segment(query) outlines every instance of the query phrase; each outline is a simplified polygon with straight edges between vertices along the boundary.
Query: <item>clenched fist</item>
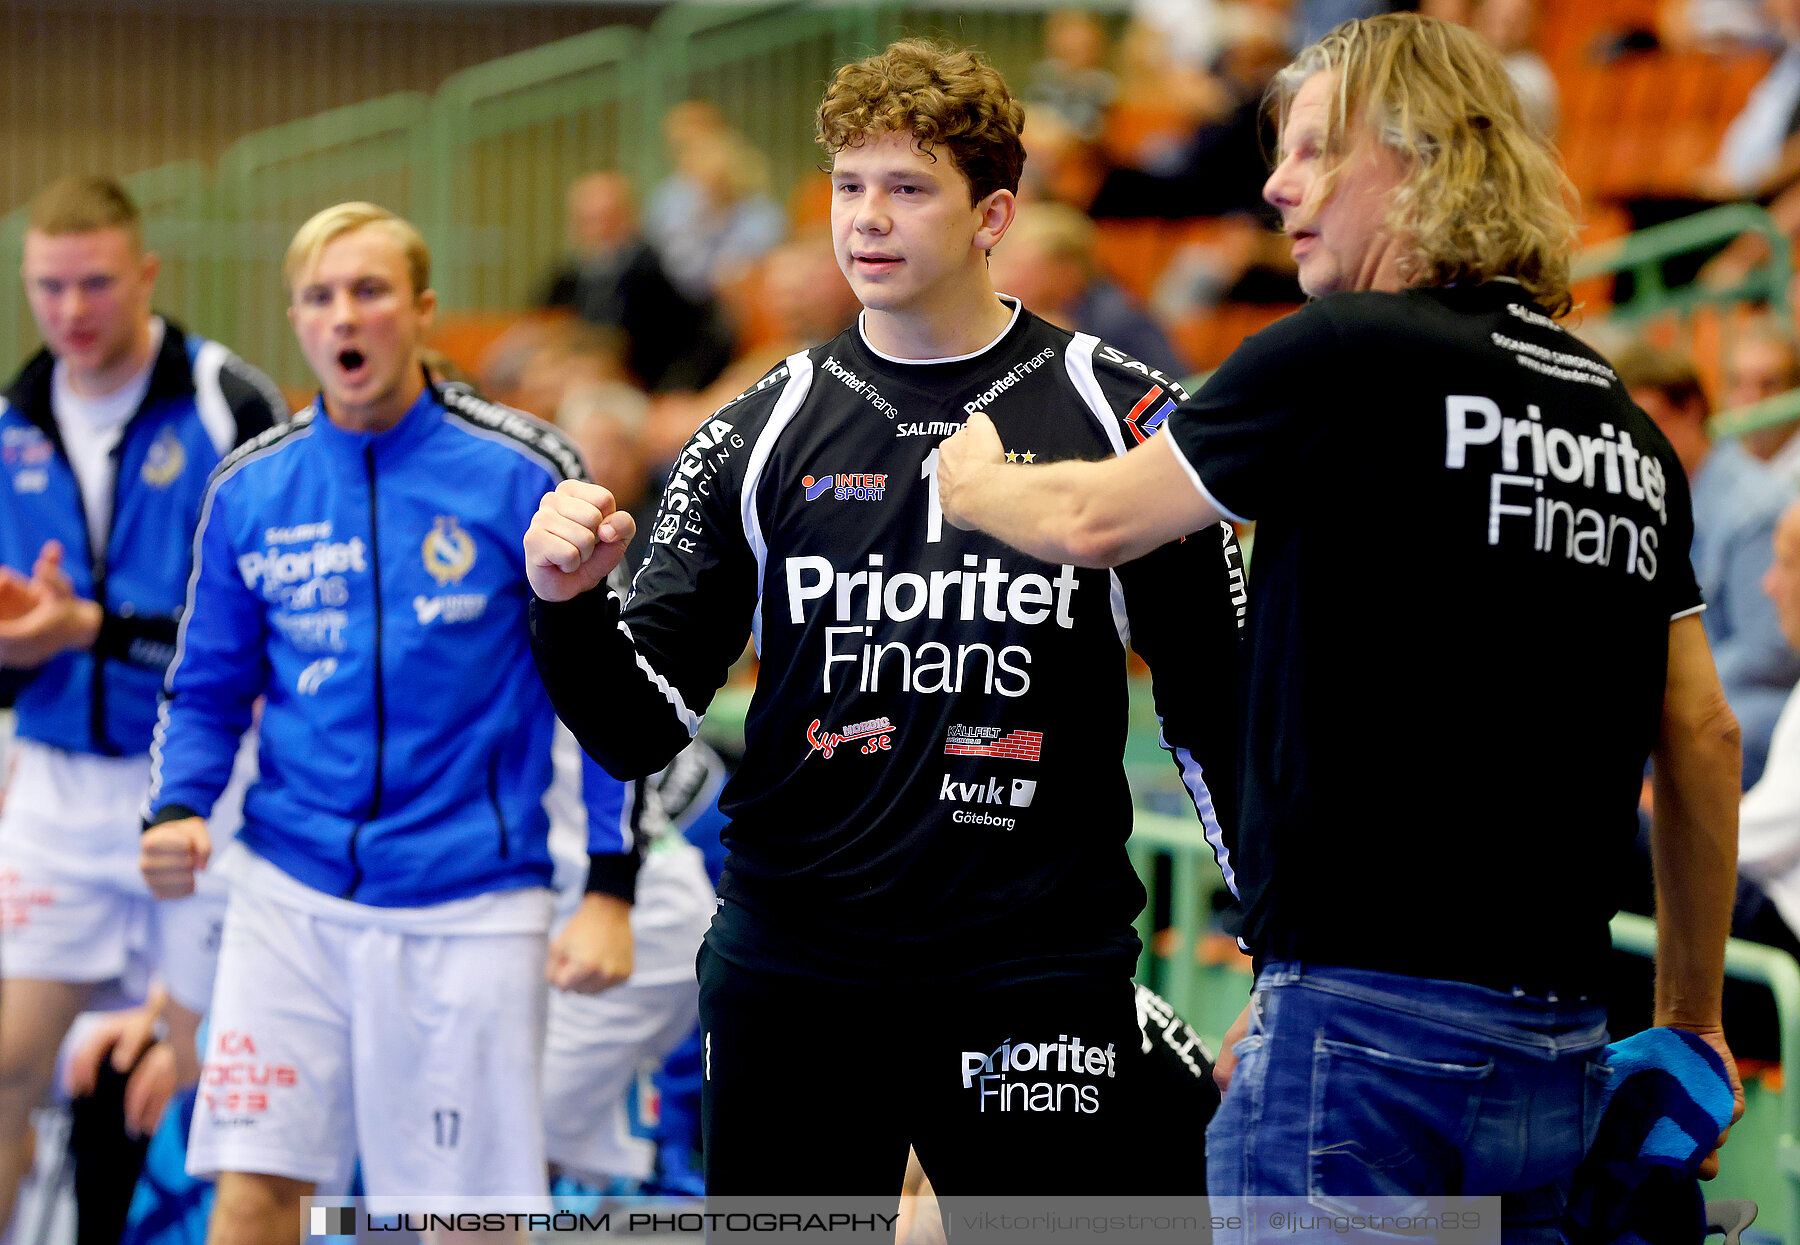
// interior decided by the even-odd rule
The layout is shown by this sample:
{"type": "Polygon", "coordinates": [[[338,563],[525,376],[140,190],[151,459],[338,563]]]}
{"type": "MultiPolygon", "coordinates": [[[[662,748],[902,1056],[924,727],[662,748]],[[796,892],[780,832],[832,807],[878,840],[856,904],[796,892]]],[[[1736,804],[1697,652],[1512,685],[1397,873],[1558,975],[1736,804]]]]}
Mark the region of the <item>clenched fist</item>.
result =
{"type": "Polygon", "coordinates": [[[618,510],[613,494],[601,486],[568,479],[543,497],[523,541],[528,579],[535,594],[544,601],[566,601],[601,584],[621,560],[636,530],[631,514],[618,510]]]}

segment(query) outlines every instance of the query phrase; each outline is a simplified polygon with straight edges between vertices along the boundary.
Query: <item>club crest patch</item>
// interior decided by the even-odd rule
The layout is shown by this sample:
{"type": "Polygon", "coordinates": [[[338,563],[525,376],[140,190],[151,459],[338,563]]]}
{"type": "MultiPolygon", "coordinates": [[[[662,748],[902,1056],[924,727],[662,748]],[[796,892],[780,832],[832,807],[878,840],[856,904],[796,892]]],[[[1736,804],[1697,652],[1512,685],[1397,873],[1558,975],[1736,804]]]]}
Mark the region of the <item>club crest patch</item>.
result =
{"type": "Polygon", "coordinates": [[[422,557],[425,570],[442,586],[461,580],[471,568],[476,558],[476,546],[472,538],[458,523],[454,516],[437,516],[422,544],[422,557]]]}

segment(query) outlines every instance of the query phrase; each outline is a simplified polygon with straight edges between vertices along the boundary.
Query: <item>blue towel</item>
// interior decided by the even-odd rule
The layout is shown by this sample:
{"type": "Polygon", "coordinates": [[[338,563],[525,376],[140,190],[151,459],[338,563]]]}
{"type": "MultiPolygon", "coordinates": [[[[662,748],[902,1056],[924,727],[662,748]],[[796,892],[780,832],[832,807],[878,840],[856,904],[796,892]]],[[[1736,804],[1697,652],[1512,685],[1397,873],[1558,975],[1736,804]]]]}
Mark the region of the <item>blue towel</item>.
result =
{"type": "Polygon", "coordinates": [[[1704,1204],[1695,1173],[1731,1120],[1735,1102],[1722,1058],[1708,1044],[1688,1031],[1654,1027],[1608,1046],[1606,1058],[1612,1074],[1603,1092],[1603,1114],[1596,1140],[1575,1175],[1562,1228],[1571,1245],[1697,1245],[1705,1236],[1704,1204]]]}

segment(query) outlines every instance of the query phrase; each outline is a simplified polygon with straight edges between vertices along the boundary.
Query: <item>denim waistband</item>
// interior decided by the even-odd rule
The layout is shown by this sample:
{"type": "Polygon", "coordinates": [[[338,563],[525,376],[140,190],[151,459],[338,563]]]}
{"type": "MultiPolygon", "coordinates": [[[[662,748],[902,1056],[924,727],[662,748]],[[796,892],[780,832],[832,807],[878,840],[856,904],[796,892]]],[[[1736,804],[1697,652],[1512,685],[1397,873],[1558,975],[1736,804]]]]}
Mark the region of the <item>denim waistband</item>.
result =
{"type": "Polygon", "coordinates": [[[1521,988],[1507,991],[1473,983],[1407,976],[1375,970],[1289,961],[1267,961],[1257,979],[1258,987],[1298,986],[1408,1012],[1440,1025],[1479,1033],[1551,1055],[1603,1045],[1606,1040],[1607,1009],[1593,1001],[1532,994],[1521,988]]]}

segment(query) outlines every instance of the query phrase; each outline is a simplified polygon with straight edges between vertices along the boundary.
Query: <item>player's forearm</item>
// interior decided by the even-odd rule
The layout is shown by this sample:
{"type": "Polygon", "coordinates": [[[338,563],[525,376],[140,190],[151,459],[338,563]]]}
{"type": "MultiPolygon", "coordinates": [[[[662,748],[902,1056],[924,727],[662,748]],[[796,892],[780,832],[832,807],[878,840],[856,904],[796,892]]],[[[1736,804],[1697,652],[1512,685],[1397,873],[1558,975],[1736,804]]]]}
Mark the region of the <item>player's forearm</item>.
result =
{"type": "Polygon", "coordinates": [[[84,651],[92,648],[102,629],[103,612],[97,602],[74,597],[53,613],[43,617],[42,624],[26,633],[0,638],[0,667],[23,670],[36,669],[66,651],[84,651]]]}
{"type": "Polygon", "coordinates": [[[208,701],[194,690],[178,690],[177,695],[161,702],[152,745],[152,784],[145,799],[146,826],[185,816],[208,817],[231,776],[240,742],[254,715],[251,704],[229,705],[208,701]]]}
{"type": "Polygon", "coordinates": [[[587,753],[613,777],[623,780],[646,776],[662,768],[691,741],[699,726],[698,711],[688,712],[678,690],[664,678],[659,685],[618,626],[618,601],[603,587],[558,604],[535,599],[529,606],[532,654],[553,707],[587,753]]]}
{"type": "Polygon", "coordinates": [[[1738,798],[1741,751],[1736,720],[1721,698],[1677,715],[1665,714],[1664,732],[1654,760],[1655,808],[1652,839],[1657,898],[1658,941],[1656,995],[1656,1023],[1705,1029],[1719,1025],[1725,943],[1735,894],[1738,798]]]}

